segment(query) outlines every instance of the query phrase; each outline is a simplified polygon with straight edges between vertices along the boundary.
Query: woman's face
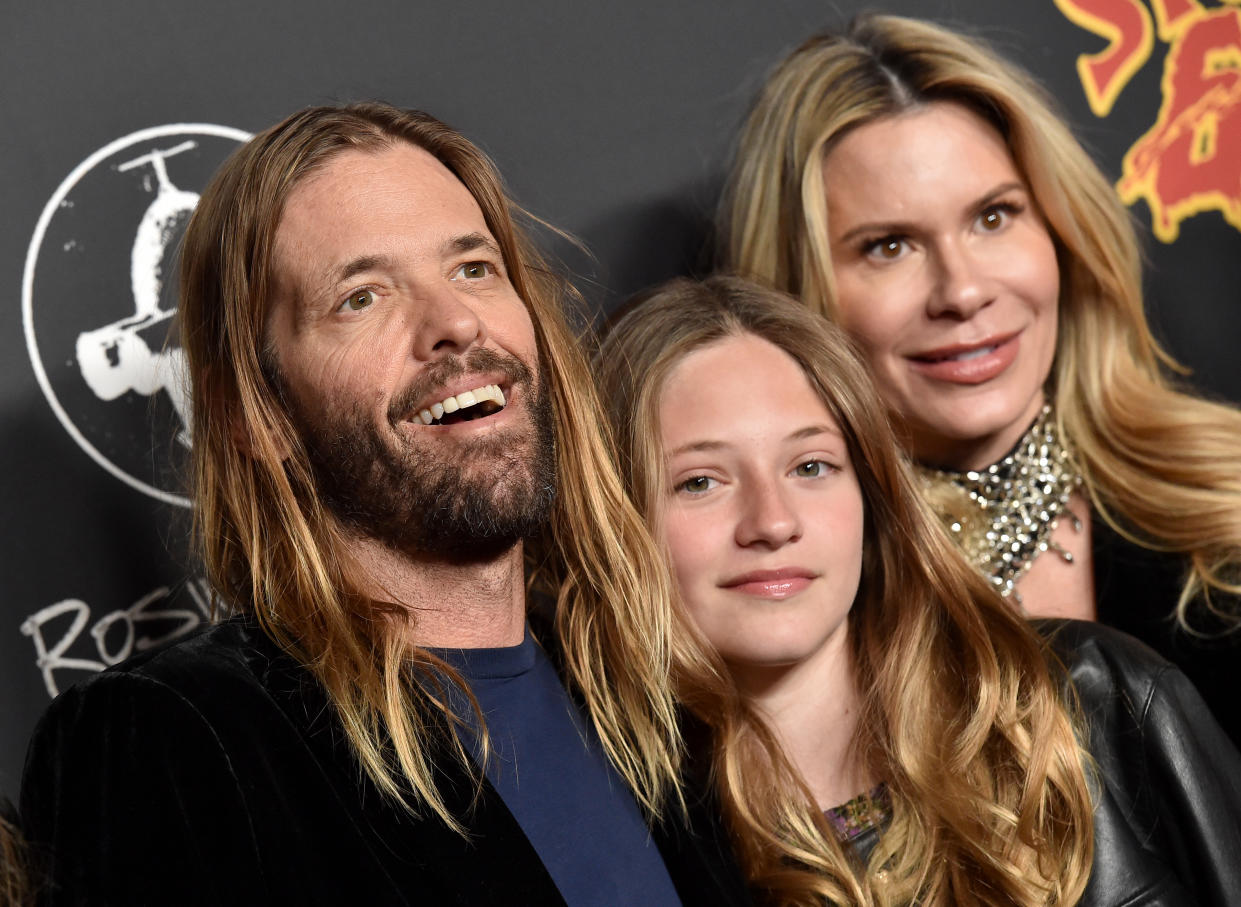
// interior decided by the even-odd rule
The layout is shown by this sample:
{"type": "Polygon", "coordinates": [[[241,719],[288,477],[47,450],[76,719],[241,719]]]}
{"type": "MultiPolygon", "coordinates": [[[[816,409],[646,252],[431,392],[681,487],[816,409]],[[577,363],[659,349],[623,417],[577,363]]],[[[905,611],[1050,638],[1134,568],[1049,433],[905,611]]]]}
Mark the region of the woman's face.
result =
{"type": "Polygon", "coordinates": [[[959,468],[981,468],[1004,456],[1039,412],[1056,347],[1059,273],[1053,240],[1000,134],[988,122],[961,105],[937,101],[906,113],[872,121],[849,132],[826,156],[823,164],[831,253],[840,322],[864,347],[882,394],[904,421],[920,461],[959,468]]]}
{"type": "Polygon", "coordinates": [[[672,369],[659,398],[660,437],[669,482],[661,501],[662,528],[682,597],[697,625],[735,670],[793,665],[843,652],[847,615],[858,590],[862,560],[863,501],[843,436],[798,364],[775,345],[749,334],[719,341],[689,354],[672,369]]]}

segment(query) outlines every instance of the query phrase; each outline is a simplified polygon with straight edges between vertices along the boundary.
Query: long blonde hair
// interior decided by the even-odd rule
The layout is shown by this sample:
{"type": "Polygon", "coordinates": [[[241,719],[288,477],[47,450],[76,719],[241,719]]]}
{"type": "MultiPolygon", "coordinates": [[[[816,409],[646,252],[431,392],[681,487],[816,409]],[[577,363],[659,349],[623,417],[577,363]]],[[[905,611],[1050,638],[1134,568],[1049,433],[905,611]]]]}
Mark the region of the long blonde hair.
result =
{"type": "Polygon", "coordinates": [[[869,771],[886,782],[894,814],[867,867],[859,867],[843,849],[762,720],[740,697],[719,657],[698,633],[685,629],[675,651],[682,697],[709,729],[712,776],[747,874],[756,889],[779,903],[908,904],[1075,903],[1085,886],[1092,860],[1092,802],[1073,722],[1038,638],[968,565],[919,496],[867,371],[843,333],[783,294],[738,279],[717,277],[701,283],[675,280],[628,308],[609,331],[596,357],[597,374],[614,424],[623,472],[640,511],[655,526],[667,491],[658,417],[660,393],[669,371],[688,353],[731,336],[748,333],[769,341],[796,360],[844,435],[864,497],[865,528],[861,585],[849,617],[849,637],[862,703],[854,747],[869,771]]]}
{"type": "Polygon", "coordinates": [[[554,623],[569,681],[583,700],[607,754],[650,814],[659,814],[677,776],[680,741],[669,679],[670,585],[658,550],[625,495],[610,457],[605,428],[586,363],[560,309],[568,288],[551,273],[513,218],[521,211],[508,199],[491,160],[458,133],[427,114],[369,103],[305,109],[256,137],[236,152],[207,187],[187,229],[182,255],[180,317],[193,394],[193,487],[197,538],[209,579],[224,597],[306,665],[330,696],[361,766],[384,792],[410,809],[423,804],[454,828],[462,828],[437,791],[426,744],[436,723],[453,722],[440,696],[428,693],[443,666],[421,649],[410,650],[391,621],[414,622],[409,610],[362,596],[354,565],[346,558],[342,526],[317,497],[304,449],[262,365],[273,283],[273,244],[285,202],[293,188],[335,156],[352,149],[376,153],[403,141],[424,149],[446,166],[475,197],[500,248],[510,279],[529,310],[551,399],[557,447],[557,495],[544,536],[526,546],[532,569],[558,605],[554,623]]]}
{"type": "Polygon", "coordinates": [[[814,37],[802,44],[769,75],[742,130],[722,214],[728,264],[734,271],[799,297],[814,310],[834,318],[837,303],[830,256],[822,159],[846,132],[860,125],[934,101],[960,102],[997,127],[1055,236],[1061,273],[1060,330],[1051,386],[1057,390],[1057,426],[1075,447],[1089,497],[1101,516],[1121,534],[1144,546],[1184,554],[1191,565],[1176,612],[1189,627],[1188,603],[1201,596],[1212,611],[1230,622],[1241,621],[1241,614],[1227,614],[1210,593],[1241,594],[1241,412],[1178,390],[1164,372],[1183,371],[1155,341],[1143,313],[1139,249],[1132,223],[1111,185],[1079,144],[1036,81],[977,41],[922,21],[877,15],[861,17],[845,34],[814,37]]]}

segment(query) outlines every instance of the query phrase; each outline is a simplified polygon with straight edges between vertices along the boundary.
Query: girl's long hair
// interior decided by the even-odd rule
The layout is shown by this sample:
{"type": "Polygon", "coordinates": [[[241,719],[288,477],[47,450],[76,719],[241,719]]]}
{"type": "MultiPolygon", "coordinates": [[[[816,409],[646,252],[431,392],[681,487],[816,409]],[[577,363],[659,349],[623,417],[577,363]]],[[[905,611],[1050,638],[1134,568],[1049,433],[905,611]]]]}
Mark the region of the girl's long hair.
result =
{"type": "MultiPolygon", "coordinates": [[[[436,686],[449,667],[405,643],[414,615],[397,604],[363,597],[340,523],[319,500],[303,446],[263,365],[267,317],[271,308],[273,244],[285,202],[293,188],[344,151],[378,153],[402,141],[424,149],[446,166],[472,193],[501,249],[510,280],[529,310],[538,343],[540,381],[546,382],[552,405],[557,457],[557,495],[544,536],[526,544],[532,572],[558,605],[554,623],[569,683],[584,702],[604,749],[648,813],[657,815],[671,794],[675,801],[680,738],[669,678],[670,585],[658,550],[622,490],[586,361],[561,311],[568,289],[551,273],[514,219],[515,211],[490,160],[462,136],[431,116],[375,103],[305,109],[256,137],[228,160],[205,191],[188,227],[182,254],[180,319],[193,388],[193,487],[197,538],[209,579],[233,607],[248,615],[306,666],[326,690],[361,766],[382,791],[409,809],[425,807],[456,829],[462,828],[436,787],[431,741],[437,726],[454,723],[436,686]]],[[[455,757],[469,765],[456,734],[455,757]]]]}
{"type": "Polygon", "coordinates": [[[861,585],[849,617],[849,639],[862,703],[854,747],[869,772],[887,784],[894,814],[866,868],[858,865],[841,845],[766,725],[738,693],[721,659],[684,616],[675,653],[680,696],[707,727],[713,782],[752,886],[777,903],[972,905],[1002,903],[1035,905],[1075,903],[1086,883],[1093,855],[1092,806],[1085,765],[1058,675],[1050,668],[1039,638],[970,567],[920,497],[865,367],[840,331],[787,296],[735,278],[716,277],[701,283],[678,279],[632,305],[612,326],[596,356],[596,371],[613,421],[623,472],[638,508],[659,534],[661,503],[668,496],[658,418],[660,391],[670,370],[691,351],[736,335],[751,334],[770,342],[794,358],[844,435],[865,502],[865,529],[861,585]]]}
{"type": "Polygon", "coordinates": [[[928,23],[895,16],[862,16],[845,34],[814,37],[800,46],[769,74],[741,133],[722,213],[727,263],[733,271],[797,296],[815,311],[834,318],[837,303],[830,254],[822,160],[844,134],[857,126],[937,101],[961,103],[991,123],[1003,137],[1056,241],[1061,277],[1058,347],[1050,384],[1061,434],[1072,441],[1092,505],[1114,529],[1140,545],[1185,556],[1190,566],[1176,610],[1182,625],[1192,628],[1191,601],[1200,600],[1228,625],[1241,626],[1241,614],[1227,611],[1241,596],[1241,412],[1178,389],[1166,372],[1184,371],[1156,343],[1143,312],[1139,247],[1130,218],[1113,189],[1055,111],[1052,102],[1033,79],[977,41],[928,23]]]}

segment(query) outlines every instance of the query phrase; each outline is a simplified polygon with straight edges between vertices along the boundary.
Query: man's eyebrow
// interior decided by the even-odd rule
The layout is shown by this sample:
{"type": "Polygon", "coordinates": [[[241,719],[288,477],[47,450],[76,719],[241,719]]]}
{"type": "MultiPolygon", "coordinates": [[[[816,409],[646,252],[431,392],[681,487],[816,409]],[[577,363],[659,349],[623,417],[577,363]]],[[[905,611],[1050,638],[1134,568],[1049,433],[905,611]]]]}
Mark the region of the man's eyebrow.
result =
{"type": "Polygon", "coordinates": [[[392,270],[395,266],[395,262],[390,256],[379,254],[357,256],[336,268],[328,267],[321,271],[316,282],[308,282],[304,290],[297,290],[295,297],[299,304],[299,308],[316,305],[318,300],[335,293],[337,287],[361,273],[373,270],[392,270]]]}
{"type": "Polygon", "coordinates": [[[451,255],[468,253],[479,249],[483,249],[497,257],[501,257],[501,250],[492,238],[480,232],[474,232],[455,237],[446,242],[443,248],[443,253],[447,256],[451,255]]]}
{"type": "Polygon", "coordinates": [[[327,275],[332,287],[349,280],[359,274],[373,270],[392,270],[396,266],[392,258],[386,255],[376,254],[356,257],[327,275]]]}
{"type": "MultiPolygon", "coordinates": [[[[395,259],[386,254],[369,254],[355,257],[338,268],[330,270],[325,274],[319,292],[309,294],[308,300],[324,294],[361,273],[373,270],[382,270],[393,271],[398,267],[395,259]]],[[[493,239],[484,233],[475,231],[470,233],[451,238],[442,245],[442,253],[445,257],[467,253],[482,249],[492,254],[498,258],[502,258],[502,252],[493,239]]]]}

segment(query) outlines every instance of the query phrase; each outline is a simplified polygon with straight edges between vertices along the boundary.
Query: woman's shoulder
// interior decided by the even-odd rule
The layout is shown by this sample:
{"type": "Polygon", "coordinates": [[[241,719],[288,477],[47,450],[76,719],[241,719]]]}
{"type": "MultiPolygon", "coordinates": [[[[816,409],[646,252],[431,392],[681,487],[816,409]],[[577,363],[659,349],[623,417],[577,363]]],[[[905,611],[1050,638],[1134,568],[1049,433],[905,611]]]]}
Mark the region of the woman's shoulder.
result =
{"type": "Polygon", "coordinates": [[[1030,622],[1076,684],[1105,687],[1145,688],[1170,671],[1178,671],[1175,665],[1148,645],[1123,631],[1095,622],[1066,619],[1038,619],[1030,622]]]}
{"type": "Polygon", "coordinates": [[[1241,758],[1193,686],[1178,667],[1136,639],[1102,624],[1063,620],[1039,620],[1033,626],[1047,642],[1049,661],[1064,670],[1066,698],[1077,706],[1082,722],[1081,731],[1100,783],[1095,816],[1096,849],[1090,884],[1082,904],[1155,903],[1150,894],[1158,890],[1172,898],[1168,885],[1197,904],[1230,905],[1241,880],[1235,856],[1241,846],[1241,758]],[[1129,893],[1135,900],[1117,899],[1117,893],[1129,893]],[[1148,899],[1136,899],[1140,889],[1148,899]]]}
{"type": "Polygon", "coordinates": [[[1184,720],[1195,724],[1215,722],[1192,684],[1175,665],[1146,644],[1123,632],[1099,623],[1064,619],[1044,619],[1031,622],[1045,642],[1052,665],[1062,669],[1075,700],[1090,727],[1095,741],[1103,734],[1110,738],[1150,729],[1151,723],[1166,720],[1168,708],[1182,711],[1184,720]]]}
{"type": "Polygon", "coordinates": [[[1051,662],[1062,667],[1065,676],[1066,696],[1079,708],[1092,757],[1104,767],[1150,770],[1157,762],[1183,766],[1195,764],[1227,765],[1229,772],[1241,772],[1241,757],[1192,683],[1178,667],[1141,642],[1120,631],[1097,623],[1067,620],[1035,620],[1035,628],[1046,641],[1051,662]]]}

